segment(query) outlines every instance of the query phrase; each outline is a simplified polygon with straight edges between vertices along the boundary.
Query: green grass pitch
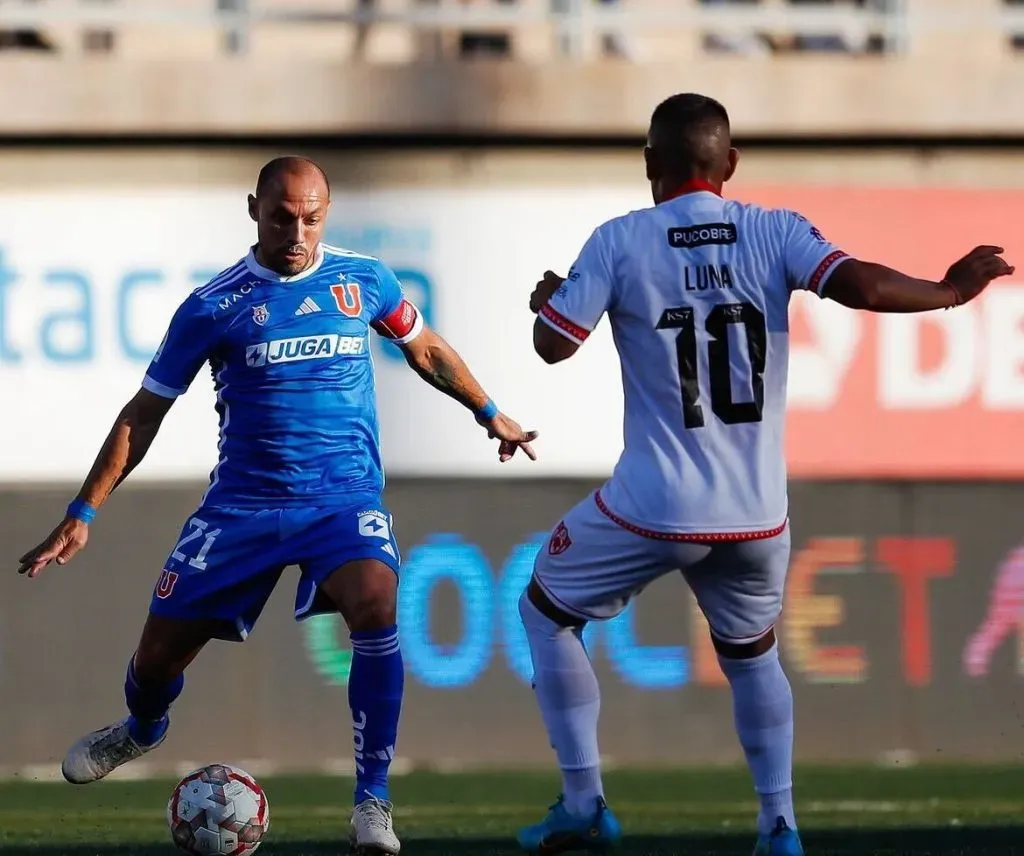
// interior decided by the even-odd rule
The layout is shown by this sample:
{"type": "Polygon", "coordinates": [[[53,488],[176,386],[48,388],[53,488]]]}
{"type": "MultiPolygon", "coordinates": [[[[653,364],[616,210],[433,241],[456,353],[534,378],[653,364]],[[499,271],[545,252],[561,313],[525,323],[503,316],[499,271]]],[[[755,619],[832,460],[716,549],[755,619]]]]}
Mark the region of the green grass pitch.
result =
{"type": "MultiPolygon", "coordinates": [[[[920,766],[903,769],[855,768],[802,768],[796,777],[799,821],[809,856],[1024,856],[1024,769],[1024,765],[993,768],[920,766]]],[[[12,781],[0,784],[0,855],[109,856],[155,856],[174,853],[163,816],[172,781],[106,782],[84,787],[12,781]]],[[[627,832],[621,856],[749,856],[753,842],[751,826],[756,806],[745,770],[706,770],[671,772],[614,771],[606,776],[606,791],[627,832]]],[[[396,826],[408,856],[512,856],[516,827],[537,819],[558,789],[554,773],[483,773],[457,774],[416,773],[395,778],[396,826]]],[[[348,852],[344,840],[352,781],[325,777],[282,777],[263,780],[271,805],[271,829],[259,856],[331,856],[348,852]]]]}

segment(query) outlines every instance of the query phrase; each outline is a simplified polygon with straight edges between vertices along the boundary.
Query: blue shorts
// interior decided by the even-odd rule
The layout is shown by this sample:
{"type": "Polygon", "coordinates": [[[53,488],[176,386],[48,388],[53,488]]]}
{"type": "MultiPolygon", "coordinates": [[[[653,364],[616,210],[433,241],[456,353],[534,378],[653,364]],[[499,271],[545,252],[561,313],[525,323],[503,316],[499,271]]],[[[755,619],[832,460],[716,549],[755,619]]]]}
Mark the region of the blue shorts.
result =
{"type": "Polygon", "coordinates": [[[227,626],[220,639],[243,640],[253,628],[285,567],[296,564],[301,571],[295,599],[295,620],[336,609],[320,591],[319,585],[340,566],[355,560],[377,559],[398,572],[401,563],[390,513],[378,500],[347,508],[292,508],[260,510],[202,506],[188,519],[159,577],[149,612],[170,618],[223,620],[227,626]]]}

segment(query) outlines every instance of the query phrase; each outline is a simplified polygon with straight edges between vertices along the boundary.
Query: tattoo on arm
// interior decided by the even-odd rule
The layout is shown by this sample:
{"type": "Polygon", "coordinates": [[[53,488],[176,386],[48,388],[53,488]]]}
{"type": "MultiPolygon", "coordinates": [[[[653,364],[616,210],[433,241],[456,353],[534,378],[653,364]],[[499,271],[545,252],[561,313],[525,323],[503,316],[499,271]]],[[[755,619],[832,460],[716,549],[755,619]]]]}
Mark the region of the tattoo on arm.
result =
{"type": "Polygon", "coordinates": [[[439,389],[451,393],[455,393],[458,388],[458,377],[454,367],[447,363],[442,362],[431,370],[430,375],[431,383],[439,389]]]}
{"type": "Polygon", "coordinates": [[[420,376],[431,385],[470,409],[477,410],[487,402],[488,397],[463,360],[446,341],[435,335],[416,360],[410,353],[410,363],[420,376]]]}

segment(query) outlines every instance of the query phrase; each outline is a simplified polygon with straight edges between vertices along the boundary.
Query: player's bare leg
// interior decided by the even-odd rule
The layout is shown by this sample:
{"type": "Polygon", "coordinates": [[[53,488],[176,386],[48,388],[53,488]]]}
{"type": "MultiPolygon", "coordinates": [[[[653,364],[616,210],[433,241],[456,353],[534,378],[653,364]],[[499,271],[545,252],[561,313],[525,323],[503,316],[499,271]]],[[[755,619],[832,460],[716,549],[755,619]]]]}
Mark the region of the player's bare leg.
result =
{"type": "Polygon", "coordinates": [[[600,702],[598,682],[582,640],[583,623],[554,605],[534,579],[518,602],[521,616],[530,647],[534,670],[534,687],[544,723],[562,771],[563,793],[542,822],[519,831],[518,842],[529,853],[555,854],[581,850],[601,850],[617,843],[621,837],[621,827],[604,800],[597,733],[600,702]]]}
{"type": "Polygon", "coordinates": [[[224,626],[219,622],[172,619],[150,614],[147,619],[137,649],[128,667],[125,683],[125,694],[129,716],[83,737],[70,748],[62,764],[63,777],[72,784],[87,784],[103,778],[120,766],[145,754],[162,743],[169,727],[168,709],[183,689],[185,670],[205,645],[224,626]]]}
{"type": "Polygon", "coordinates": [[[750,769],[759,798],[758,837],[754,856],[802,856],[803,850],[796,828],[792,791],[793,723],[793,698],[790,685],[780,664],[774,628],[757,639],[740,643],[725,642],[712,634],[712,640],[722,669],[732,688],[735,726],[750,769]]]}
{"type": "Polygon", "coordinates": [[[353,721],[356,774],[355,803],[350,824],[350,842],[356,853],[392,856],[400,851],[400,843],[394,831],[388,787],[388,771],[394,756],[404,685],[404,671],[396,623],[397,595],[397,574],[380,560],[368,559],[347,563],[332,574],[320,586],[337,607],[350,631],[353,654],[349,683],[349,700],[353,721]]]}

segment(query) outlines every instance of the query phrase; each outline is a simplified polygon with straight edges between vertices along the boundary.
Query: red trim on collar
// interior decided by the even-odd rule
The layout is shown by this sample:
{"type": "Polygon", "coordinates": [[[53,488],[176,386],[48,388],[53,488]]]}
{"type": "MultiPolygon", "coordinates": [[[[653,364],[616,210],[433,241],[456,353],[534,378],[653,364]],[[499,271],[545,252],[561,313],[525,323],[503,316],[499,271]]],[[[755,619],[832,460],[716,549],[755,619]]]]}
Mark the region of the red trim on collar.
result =
{"type": "Polygon", "coordinates": [[[709,192],[721,197],[722,193],[711,184],[701,179],[694,179],[682,185],[674,192],[668,196],[662,201],[669,201],[685,194],[697,192],[709,192]]]}

